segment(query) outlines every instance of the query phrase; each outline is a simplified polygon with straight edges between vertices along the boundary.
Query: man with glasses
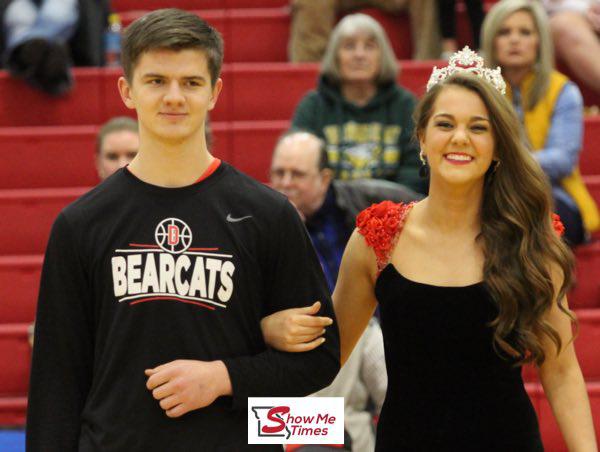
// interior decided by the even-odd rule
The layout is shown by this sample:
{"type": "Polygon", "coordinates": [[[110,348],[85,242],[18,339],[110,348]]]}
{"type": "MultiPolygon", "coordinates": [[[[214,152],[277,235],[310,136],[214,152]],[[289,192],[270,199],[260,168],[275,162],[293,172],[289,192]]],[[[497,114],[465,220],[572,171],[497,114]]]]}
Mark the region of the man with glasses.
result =
{"type": "Polygon", "coordinates": [[[333,180],[333,171],[329,169],[325,142],[307,131],[292,130],[283,134],[276,144],[272,159],[270,171],[270,182],[275,189],[287,196],[294,205],[305,223],[324,270],[330,290],[333,291],[344,248],[355,226],[355,217],[362,210],[372,204],[385,200],[391,200],[395,202],[409,202],[423,197],[403,185],[383,180],[368,179],[347,181],[333,180]]]}

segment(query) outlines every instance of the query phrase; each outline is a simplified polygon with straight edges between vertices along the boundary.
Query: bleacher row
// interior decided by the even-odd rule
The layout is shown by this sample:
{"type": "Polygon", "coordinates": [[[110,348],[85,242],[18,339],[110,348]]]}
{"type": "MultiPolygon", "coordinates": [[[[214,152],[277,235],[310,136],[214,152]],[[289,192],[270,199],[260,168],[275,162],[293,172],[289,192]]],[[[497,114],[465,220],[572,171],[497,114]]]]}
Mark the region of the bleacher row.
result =
{"type": "MultiPolygon", "coordinates": [[[[120,70],[89,67],[75,70],[75,89],[65,98],[49,99],[0,72],[0,97],[3,107],[0,111],[0,275],[0,361],[9,364],[0,367],[0,426],[24,424],[30,357],[27,329],[34,316],[43,253],[50,226],[60,209],[97,183],[93,160],[95,137],[99,124],[114,116],[133,113],[125,109],[117,92],[116,83],[120,70]]],[[[272,148],[278,135],[287,128],[295,106],[304,93],[315,86],[318,70],[316,64],[290,64],[285,62],[289,25],[288,0],[203,0],[200,14],[220,30],[226,40],[226,63],[223,70],[224,90],[211,118],[214,140],[213,153],[261,181],[265,181],[272,148]]],[[[596,431],[600,433],[600,363],[597,352],[600,340],[600,244],[596,242],[576,250],[578,282],[568,301],[577,311],[580,327],[577,349],[595,415],[596,431]]],[[[366,10],[384,24],[403,67],[398,81],[417,95],[422,95],[433,64],[444,65],[437,61],[419,62],[406,60],[410,55],[410,25],[406,14],[390,17],[373,10],[366,10]]],[[[581,161],[581,169],[595,199],[600,203],[600,117],[588,116],[585,121],[585,141],[581,161]]],[[[524,372],[528,392],[538,413],[546,450],[552,452],[566,450],[535,372],[528,368],[524,372]]],[[[113,7],[121,13],[125,25],[141,15],[140,11],[175,5],[192,10],[199,6],[196,0],[113,0],[113,7]]],[[[469,38],[464,7],[459,1],[459,40],[465,42],[469,38]]],[[[600,97],[583,89],[586,105],[600,105],[600,97]]]]}

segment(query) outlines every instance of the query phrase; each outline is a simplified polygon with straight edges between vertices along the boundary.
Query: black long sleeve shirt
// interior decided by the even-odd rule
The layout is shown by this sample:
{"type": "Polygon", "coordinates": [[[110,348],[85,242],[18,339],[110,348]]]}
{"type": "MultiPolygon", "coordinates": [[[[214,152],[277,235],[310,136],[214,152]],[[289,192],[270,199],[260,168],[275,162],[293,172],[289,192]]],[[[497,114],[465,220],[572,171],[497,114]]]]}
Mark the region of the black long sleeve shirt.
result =
{"type": "Polygon", "coordinates": [[[197,184],[180,188],[163,188],[144,183],[124,168],[62,211],[52,228],[42,272],[27,419],[27,446],[29,451],[182,451],[245,450],[247,446],[247,396],[304,396],[328,385],[339,370],[339,338],[336,325],[327,329],[325,344],[308,353],[283,353],[265,347],[260,328],[260,318],[282,309],[309,305],[316,300],[323,301],[322,315],[334,316],[324,277],[308,236],[294,208],[280,195],[224,163],[208,178],[197,184]],[[170,420],[145,386],[144,370],[178,359],[224,360],[233,386],[233,397],[220,397],[210,406],[170,420]]]}

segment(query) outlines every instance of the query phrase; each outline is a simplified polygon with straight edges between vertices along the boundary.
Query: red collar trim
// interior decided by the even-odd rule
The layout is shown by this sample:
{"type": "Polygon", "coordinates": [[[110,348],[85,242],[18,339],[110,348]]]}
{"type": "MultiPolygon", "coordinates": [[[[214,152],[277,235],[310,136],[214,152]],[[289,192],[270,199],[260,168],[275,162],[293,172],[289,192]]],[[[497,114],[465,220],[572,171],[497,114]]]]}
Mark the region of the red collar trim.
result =
{"type": "Polygon", "coordinates": [[[217,170],[221,163],[221,160],[218,158],[214,158],[213,160],[204,172],[195,183],[198,183],[208,178],[209,177],[217,170]]]}

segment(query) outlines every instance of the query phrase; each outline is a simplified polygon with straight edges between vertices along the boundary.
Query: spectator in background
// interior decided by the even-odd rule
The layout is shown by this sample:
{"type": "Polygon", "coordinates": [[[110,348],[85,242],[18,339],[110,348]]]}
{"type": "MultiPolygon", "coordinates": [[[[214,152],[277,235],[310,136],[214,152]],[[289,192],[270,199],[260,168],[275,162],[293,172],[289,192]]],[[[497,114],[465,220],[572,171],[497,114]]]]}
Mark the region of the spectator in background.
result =
{"type": "Polygon", "coordinates": [[[379,23],[369,16],[362,14],[352,14],[342,19],[333,31],[322,63],[318,87],[303,98],[297,106],[291,127],[312,132],[326,141],[329,161],[335,178],[344,179],[373,178],[393,180],[421,193],[426,190],[426,182],[419,178],[418,171],[420,165],[417,143],[412,139],[414,126],[412,116],[416,100],[411,93],[396,84],[398,66],[387,36],[379,23]]]}
{"type": "Polygon", "coordinates": [[[600,228],[600,216],[596,205],[584,184],[578,169],[579,154],[582,147],[583,125],[583,106],[580,91],[568,78],[554,69],[553,48],[546,14],[540,4],[524,0],[501,0],[489,11],[484,22],[482,32],[482,47],[490,67],[500,66],[507,84],[507,93],[524,127],[524,137],[538,162],[552,183],[555,210],[560,216],[566,228],[565,238],[572,246],[584,242],[587,234],[600,228]]]}
{"type": "Polygon", "coordinates": [[[100,129],[97,136],[95,164],[100,181],[105,179],[119,169],[129,164],[137,154],[139,146],[139,137],[137,121],[129,117],[116,117],[105,123],[100,129]]]}
{"type": "MultiPolygon", "coordinates": [[[[324,141],[311,133],[293,130],[283,134],[276,144],[271,163],[270,178],[271,185],[286,196],[296,207],[306,225],[325,273],[330,290],[333,292],[344,248],[355,226],[355,218],[360,211],[374,203],[387,199],[397,202],[408,202],[420,199],[420,195],[400,185],[388,181],[372,180],[339,181],[332,179],[332,172],[328,167],[327,154],[324,141]]],[[[378,416],[384,401],[387,384],[382,332],[377,319],[372,319],[349,359],[331,385],[315,394],[319,396],[344,397],[345,407],[345,427],[352,439],[352,450],[358,452],[374,451],[375,439],[372,416],[378,416]]],[[[317,304],[312,307],[289,310],[294,322],[310,325],[316,317],[311,316],[319,309],[317,304]]],[[[285,328],[268,323],[272,321],[278,322],[281,317],[275,315],[266,317],[260,324],[267,343],[279,343],[283,341],[268,336],[269,332],[282,332],[285,328]]],[[[316,326],[317,332],[327,324],[316,326]]]]}
{"type": "Polygon", "coordinates": [[[72,64],[79,66],[101,66],[104,62],[104,51],[102,39],[109,7],[108,0],[0,0],[0,15],[3,33],[0,37],[0,50],[2,54],[2,65],[6,67],[14,77],[20,78],[32,86],[52,95],[63,95],[71,89],[73,82],[70,70],[72,64]]]}
{"type": "Polygon", "coordinates": [[[600,93],[600,42],[600,2],[596,0],[544,0],[543,3],[550,17],[550,26],[553,36],[558,56],[579,79],[598,93],[600,93]]]}
{"type": "Polygon", "coordinates": [[[422,198],[422,196],[401,185],[387,181],[377,180],[363,180],[345,181],[333,180],[333,172],[329,167],[325,142],[311,133],[293,130],[282,135],[275,147],[272,159],[270,173],[270,181],[273,188],[287,196],[297,209],[304,221],[323,267],[330,290],[333,291],[344,248],[355,226],[355,218],[360,211],[374,203],[386,200],[397,202],[409,202],[422,198]]]}
{"type": "MultiPolygon", "coordinates": [[[[442,40],[442,58],[447,60],[452,54],[458,50],[458,45],[456,35],[456,0],[438,0],[439,21],[442,40]]],[[[481,27],[484,17],[483,5],[481,0],[464,0],[469,18],[473,39],[473,45],[475,49],[479,49],[480,45],[479,39],[481,27]]]]}
{"type": "Polygon", "coordinates": [[[338,14],[364,8],[377,8],[389,13],[396,13],[408,9],[410,17],[413,47],[413,59],[426,59],[437,58],[440,52],[440,41],[438,28],[436,4],[435,0],[291,0],[292,18],[289,47],[290,61],[295,62],[316,62],[321,60],[325,51],[330,34],[334,26],[338,14]]]}

